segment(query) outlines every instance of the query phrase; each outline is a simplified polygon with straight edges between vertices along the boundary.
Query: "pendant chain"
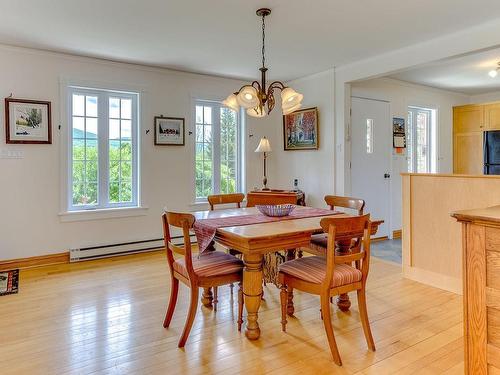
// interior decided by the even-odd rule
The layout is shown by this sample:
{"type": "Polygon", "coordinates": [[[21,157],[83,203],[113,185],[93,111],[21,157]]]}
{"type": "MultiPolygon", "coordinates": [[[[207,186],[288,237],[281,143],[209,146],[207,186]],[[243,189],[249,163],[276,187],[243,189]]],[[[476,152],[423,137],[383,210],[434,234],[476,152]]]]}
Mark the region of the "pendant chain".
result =
{"type": "Polygon", "coordinates": [[[265,15],[263,15],[262,18],[262,66],[264,69],[265,65],[265,15]]]}

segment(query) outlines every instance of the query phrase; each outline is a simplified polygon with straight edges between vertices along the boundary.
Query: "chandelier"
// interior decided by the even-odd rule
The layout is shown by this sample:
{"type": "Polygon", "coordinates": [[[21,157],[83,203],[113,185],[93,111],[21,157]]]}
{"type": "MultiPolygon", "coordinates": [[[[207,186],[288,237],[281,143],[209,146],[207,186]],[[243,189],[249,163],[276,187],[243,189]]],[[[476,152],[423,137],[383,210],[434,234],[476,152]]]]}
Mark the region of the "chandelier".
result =
{"type": "Polygon", "coordinates": [[[266,75],[267,69],[265,65],[265,17],[271,15],[271,10],[267,8],[261,8],[256,11],[257,16],[262,17],[262,67],[259,69],[261,73],[261,82],[254,81],[250,84],[244,85],[236,92],[230,95],[222,103],[235,111],[239,111],[240,106],[246,109],[247,114],[253,117],[263,117],[272,111],[276,104],[274,94],[275,90],[280,90],[281,94],[282,110],[283,114],[288,114],[300,108],[303,97],[304,96],[279,81],[273,81],[266,89],[266,75]]]}

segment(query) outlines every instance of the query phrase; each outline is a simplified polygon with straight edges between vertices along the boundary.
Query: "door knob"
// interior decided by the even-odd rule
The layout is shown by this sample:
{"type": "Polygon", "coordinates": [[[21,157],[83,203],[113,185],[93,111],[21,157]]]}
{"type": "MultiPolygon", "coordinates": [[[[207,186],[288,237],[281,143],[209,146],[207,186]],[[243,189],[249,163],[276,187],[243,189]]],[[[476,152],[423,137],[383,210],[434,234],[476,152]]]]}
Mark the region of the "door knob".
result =
{"type": "Polygon", "coordinates": [[[385,173],[384,176],[385,180],[386,179],[390,178],[390,174],[389,173],[385,173]]]}

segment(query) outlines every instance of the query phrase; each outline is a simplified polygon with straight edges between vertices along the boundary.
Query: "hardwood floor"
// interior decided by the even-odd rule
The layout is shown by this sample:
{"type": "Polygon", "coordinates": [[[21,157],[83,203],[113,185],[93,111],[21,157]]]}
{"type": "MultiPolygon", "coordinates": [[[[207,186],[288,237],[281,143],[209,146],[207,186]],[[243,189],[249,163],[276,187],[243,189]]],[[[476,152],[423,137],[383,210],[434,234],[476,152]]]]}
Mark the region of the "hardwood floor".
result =
{"type": "Polygon", "coordinates": [[[351,299],[353,303],[350,315],[333,309],[333,322],[337,341],[344,365],[340,368],[333,363],[320,317],[318,297],[295,292],[295,318],[290,318],[286,334],[280,331],[279,290],[272,285],[266,287],[259,320],[262,330],[262,337],[256,342],[249,342],[243,333],[237,332],[237,292],[231,299],[229,287],[219,288],[219,309],[216,313],[203,307],[199,309],[191,334],[183,351],[176,346],[183,326],[189,299],[188,289],[181,285],[177,307],[169,331],[162,328],[169,292],[169,279],[166,260],[162,252],[81,263],[52,266],[20,272],[20,294],[0,297],[0,369],[1,374],[232,374],[236,373],[277,374],[463,374],[462,301],[460,296],[401,278],[399,267],[373,258],[367,289],[369,314],[377,351],[373,353],[367,350],[358,314],[355,293],[351,299]]]}

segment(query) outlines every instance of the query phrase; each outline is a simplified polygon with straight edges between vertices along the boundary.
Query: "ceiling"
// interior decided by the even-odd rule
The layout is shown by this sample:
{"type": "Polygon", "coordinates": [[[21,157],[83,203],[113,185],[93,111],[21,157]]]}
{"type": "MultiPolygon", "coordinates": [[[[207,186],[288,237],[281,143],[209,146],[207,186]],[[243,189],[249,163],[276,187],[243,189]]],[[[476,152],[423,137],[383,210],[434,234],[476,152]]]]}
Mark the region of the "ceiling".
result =
{"type": "Polygon", "coordinates": [[[500,17],[500,0],[420,0],[416,1],[384,0],[347,1],[343,0],[318,0],[307,2],[300,0],[239,1],[235,0],[13,0],[0,2],[0,43],[16,45],[171,68],[188,71],[242,78],[257,77],[260,60],[260,22],[254,11],[264,5],[271,8],[273,13],[268,19],[267,33],[268,37],[267,56],[270,78],[285,80],[296,78],[369,57],[479,24],[500,17]]]}
{"type": "Polygon", "coordinates": [[[461,93],[469,95],[475,95],[487,93],[500,90],[500,72],[496,78],[492,78],[487,74],[490,70],[495,69],[500,61],[500,48],[444,60],[431,63],[395,74],[390,75],[391,78],[461,93]]]}

